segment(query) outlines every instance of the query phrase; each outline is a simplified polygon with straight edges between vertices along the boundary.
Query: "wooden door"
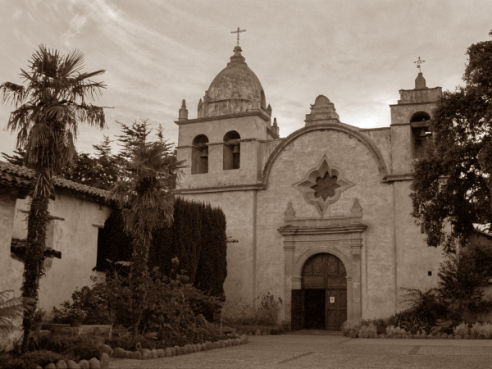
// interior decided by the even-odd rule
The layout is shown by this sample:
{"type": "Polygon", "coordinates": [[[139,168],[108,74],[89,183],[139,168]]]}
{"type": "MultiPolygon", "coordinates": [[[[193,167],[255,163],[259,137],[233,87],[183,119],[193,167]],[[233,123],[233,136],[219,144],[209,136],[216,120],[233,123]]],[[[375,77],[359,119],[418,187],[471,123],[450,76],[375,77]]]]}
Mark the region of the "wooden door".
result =
{"type": "Polygon", "coordinates": [[[295,330],[304,329],[304,290],[291,290],[291,329],[295,330]]]}
{"type": "Polygon", "coordinates": [[[347,292],[346,288],[327,288],[325,291],[326,296],[325,303],[325,328],[328,330],[341,330],[341,326],[343,322],[347,319],[347,292]]]}
{"type": "MultiPolygon", "coordinates": [[[[325,328],[329,330],[340,330],[342,324],[347,318],[347,290],[346,271],[344,266],[340,259],[331,254],[318,254],[307,260],[303,268],[302,277],[302,288],[306,290],[323,289],[325,293],[324,316],[325,328]]],[[[310,303],[305,298],[305,303],[310,303]]],[[[303,311],[307,311],[306,305],[303,311]]]]}

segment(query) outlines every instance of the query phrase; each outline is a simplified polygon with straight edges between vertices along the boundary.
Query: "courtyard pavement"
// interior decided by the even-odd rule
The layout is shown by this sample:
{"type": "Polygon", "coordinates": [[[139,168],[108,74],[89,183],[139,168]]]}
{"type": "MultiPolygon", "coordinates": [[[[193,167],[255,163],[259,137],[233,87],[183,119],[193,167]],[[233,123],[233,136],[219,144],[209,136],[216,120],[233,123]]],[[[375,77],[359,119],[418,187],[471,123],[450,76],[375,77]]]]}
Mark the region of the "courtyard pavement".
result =
{"type": "Polygon", "coordinates": [[[251,336],[247,344],[177,356],[142,361],[125,359],[112,360],[109,368],[134,369],[154,369],[159,368],[168,369],[210,369],[241,368],[248,369],[259,368],[360,369],[420,368],[439,369],[483,369],[492,368],[492,340],[414,339],[352,339],[338,335],[329,335],[313,332],[297,332],[293,334],[266,336],[251,336]]]}

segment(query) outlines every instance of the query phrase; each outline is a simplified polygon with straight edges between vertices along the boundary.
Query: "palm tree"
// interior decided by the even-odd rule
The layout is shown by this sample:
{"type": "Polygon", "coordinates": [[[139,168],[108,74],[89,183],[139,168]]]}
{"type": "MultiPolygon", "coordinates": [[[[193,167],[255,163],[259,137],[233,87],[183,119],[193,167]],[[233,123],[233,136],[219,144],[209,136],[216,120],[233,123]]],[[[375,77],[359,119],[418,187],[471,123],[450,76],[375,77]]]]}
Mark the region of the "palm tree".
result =
{"type": "Polygon", "coordinates": [[[20,75],[26,84],[20,85],[9,82],[3,83],[0,87],[5,102],[14,103],[15,109],[10,115],[7,127],[12,131],[17,131],[17,148],[26,150],[26,165],[35,171],[30,211],[28,217],[28,230],[24,269],[24,279],[22,289],[22,297],[34,299],[34,304],[25,309],[23,320],[24,333],[22,351],[26,350],[38,297],[39,278],[43,275],[43,265],[46,234],[46,227],[49,220],[48,207],[49,199],[54,197],[53,177],[60,172],[63,167],[70,163],[75,152],[74,139],[77,134],[78,123],[82,122],[101,127],[105,124],[103,108],[87,103],[88,98],[93,98],[106,86],[101,82],[92,81],[92,77],[102,74],[103,70],[88,73],[82,72],[84,61],[82,54],[77,49],[63,56],[58,50],[49,49],[42,45],[32,54],[27,71],[22,69],[20,75]]]}
{"type": "Polygon", "coordinates": [[[147,121],[135,122],[130,127],[123,125],[126,139],[125,149],[130,155],[129,167],[126,174],[115,187],[114,192],[122,210],[125,231],[132,239],[132,252],[129,281],[129,286],[132,292],[130,304],[132,314],[133,332],[134,338],[139,333],[140,325],[147,300],[148,284],[150,280],[148,262],[153,233],[157,229],[171,224],[173,217],[174,205],[172,189],[178,165],[171,151],[171,146],[163,140],[161,132],[158,134],[159,140],[155,142],[146,142],[149,133],[147,121]]]}

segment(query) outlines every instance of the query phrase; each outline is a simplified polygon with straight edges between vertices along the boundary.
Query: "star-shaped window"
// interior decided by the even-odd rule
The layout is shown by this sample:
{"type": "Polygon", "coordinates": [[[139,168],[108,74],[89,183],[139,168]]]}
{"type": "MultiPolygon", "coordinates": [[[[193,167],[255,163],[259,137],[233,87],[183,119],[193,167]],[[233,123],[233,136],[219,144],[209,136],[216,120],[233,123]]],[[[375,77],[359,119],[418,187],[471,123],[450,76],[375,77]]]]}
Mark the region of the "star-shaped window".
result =
{"type": "Polygon", "coordinates": [[[330,176],[328,172],[322,177],[318,177],[316,180],[316,184],[310,187],[315,190],[314,195],[316,197],[321,197],[324,201],[329,197],[335,196],[335,190],[341,186],[337,182],[337,175],[330,176]]]}
{"type": "Polygon", "coordinates": [[[294,185],[303,195],[307,202],[315,206],[321,215],[323,215],[329,205],[337,201],[340,197],[342,192],[355,184],[345,179],[340,175],[339,171],[328,164],[326,156],[323,156],[317,166],[306,173],[305,177],[300,181],[294,185]]]}

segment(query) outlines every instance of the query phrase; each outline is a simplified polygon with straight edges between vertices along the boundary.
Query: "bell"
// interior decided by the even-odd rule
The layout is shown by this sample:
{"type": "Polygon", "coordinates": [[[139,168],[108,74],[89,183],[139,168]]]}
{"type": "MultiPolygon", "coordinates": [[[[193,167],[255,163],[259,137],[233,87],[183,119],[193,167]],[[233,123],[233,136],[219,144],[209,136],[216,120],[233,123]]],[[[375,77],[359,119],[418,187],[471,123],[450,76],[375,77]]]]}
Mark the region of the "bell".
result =
{"type": "Polygon", "coordinates": [[[234,145],[233,148],[232,153],[234,154],[238,154],[240,153],[240,149],[239,145],[234,145]]]}
{"type": "Polygon", "coordinates": [[[432,132],[424,130],[421,130],[419,134],[419,137],[426,137],[432,135],[432,132]]]}

